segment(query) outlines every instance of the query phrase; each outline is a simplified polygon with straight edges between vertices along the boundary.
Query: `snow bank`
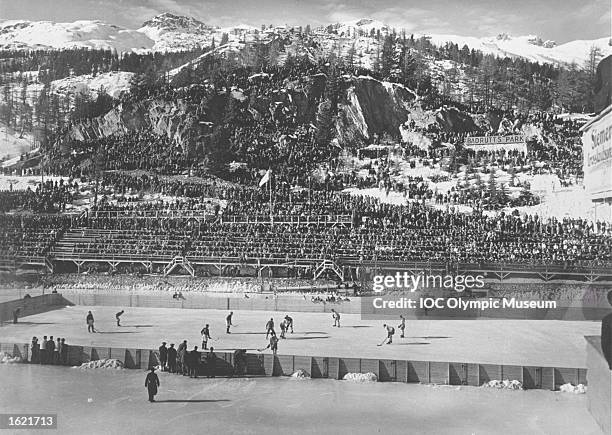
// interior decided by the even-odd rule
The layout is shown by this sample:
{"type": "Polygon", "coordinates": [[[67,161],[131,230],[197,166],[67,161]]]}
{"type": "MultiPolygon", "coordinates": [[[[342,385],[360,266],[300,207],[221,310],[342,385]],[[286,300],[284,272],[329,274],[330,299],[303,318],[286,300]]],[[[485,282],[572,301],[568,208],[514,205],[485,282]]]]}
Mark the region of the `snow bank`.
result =
{"type": "Polygon", "coordinates": [[[376,374],[370,372],[365,374],[359,373],[347,373],[343,378],[343,380],[359,383],[378,382],[378,378],[377,378],[376,374]]]}
{"type": "Polygon", "coordinates": [[[0,364],[7,364],[20,363],[24,362],[21,357],[17,356],[14,356],[3,351],[0,355],[0,364]]]}
{"type": "Polygon", "coordinates": [[[576,386],[570,383],[566,383],[566,384],[561,385],[559,390],[562,392],[577,394],[585,394],[587,391],[587,386],[583,385],[584,384],[579,384],[576,386]]]}
{"type": "Polygon", "coordinates": [[[102,360],[89,361],[91,362],[81,364],[80,366],[75,366],[76,368],[85,369],[123,369],[124,365],[122,361],[115,359],[100,359],[102,360]]]}
{"type": "Polygon", "coordinates": [[[506,380],[502,381],[498,380],[492,380],[482,385],[482,387],[487,388],[507,389],[512,390],[524,390],[521,382],[517,380],[506,380]]]}
{"type": "Polygon", "coordinates": [[[291,375],[292,378],[301,379],[310,379],[311,377],[305,370],[299,369],[291,375]]]}

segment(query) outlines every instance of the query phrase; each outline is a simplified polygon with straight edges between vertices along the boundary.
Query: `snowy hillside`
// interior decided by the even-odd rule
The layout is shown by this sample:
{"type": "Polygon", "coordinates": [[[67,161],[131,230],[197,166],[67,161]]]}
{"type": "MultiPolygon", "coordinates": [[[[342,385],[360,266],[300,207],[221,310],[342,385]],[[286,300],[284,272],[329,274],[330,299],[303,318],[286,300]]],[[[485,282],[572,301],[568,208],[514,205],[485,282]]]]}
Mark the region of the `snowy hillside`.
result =
{"type": "Polygon", "coordinates": [[[130,87],[130,81],[134,75],[133,73],[121,71],[99,74],[94,77],[91,75],[84,75],[65,78],[60,80],[56,80],[51,83],[51,92],[53,93],[66,95],[70,94],[83,93],[89,94],[95,98],[99,90],[103,89],[107,94],[117,99],[123,91],[128,91],[130,87]]]}
{"type": "MultiPolygon", "coordinates": [[[[73,23],[54,23],[47,21],[37,22],[18,20],[0,22],[0,49],[22,48],[37,49],[47,48],[58,49],[73,47],[85,47],[115,49],[120,52],[165,51],[179,51],[201,47],[208,47],[214,40],[218,45],[224,36],[232,43],[242,43],[277,35],[289,36],[291,28],[284,26],[262,29],[247,25],[239,25],[223,28],[214,27],[192,18],[165,13],[144,22],[141,28],[134,30],[126,29],[99,21],[77,21],[73,23]]],[[[552,41],[545,41],[536,36],[520,36],[514,37],[504,34],[493,37],[462,36],[446,34],[425,35],[416,33],[417,37],[426,36],[436,45],[443,45],[449,41],[458,44],[460,48],[464,46],[499,56],[521,57],[533,61],[545,63],[583,64],[592,46],[600,47],[603,55],[612,54],[609,38],[573,41],[559,45],[552,41]]],[[[354,45],[361,66],[369,67],[372,55],[378,47],[379,42],[371,34],[379,31],[382,36],[390,32],[391,28],[382,22],[366,18],[320,27],[311,34],[324,50],[339,49],[342,54],[354,45]]],[[[396,32],[401,32],[401,28],[396,28],[396,32]]]]}
{"type": "Polygon", "coordinates": [[[612,48],[609,44],[610,38],[603,38],[592,40],[578,40],[559,45],[552,41],[542,41],[539,37],[531,35],[527,36],[513,37],[506,34],[501,34],[496,37],[479,38],[475,37],[451,35],[424,35],[435,45],[442,46],[449,42],[456,43],[460,48],[466,45],[471,49],[479,50],[486,54],[491,54],[501,57],[520,57],[531,61],[543,63],[562,63],[566,64],[575,63],[582,65],[588,57],[590,49],[594,46],[600,48],[604,56],[612,53],[612,48]]]}
{"type": "Polygon", "coordinates": [[[0,49],[59,49],[81,47],[87,47],[99,49],[115,49],[119,51],[137,51],[150,50],[155,42],[141,32],[134,30],[129,30],[99,21],[76,21],[72,23],[55,23],[48,21],[38,21],[12,20],[0,22],[0,49]]]}
{"type": "Polygon", "coordinates": [[[210,45],[215,33],[214,29],[195,19],[188,17],[177,16],[169,13],[165,13],[146,21],[138,31],[142,33],[155,42],[152,49],[156,51],[171,51],[179,49],[187,49],[210,45]]]}

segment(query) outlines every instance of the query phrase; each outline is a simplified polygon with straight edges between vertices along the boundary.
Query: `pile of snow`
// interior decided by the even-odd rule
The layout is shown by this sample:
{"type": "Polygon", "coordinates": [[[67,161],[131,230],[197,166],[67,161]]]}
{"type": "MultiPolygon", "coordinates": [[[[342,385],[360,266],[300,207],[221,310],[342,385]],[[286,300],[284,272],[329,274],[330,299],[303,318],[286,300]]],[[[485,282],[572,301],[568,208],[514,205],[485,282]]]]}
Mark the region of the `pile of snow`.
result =
{"type": "Polygon", "coordinates": [[[23,359],[19,356],[14,356],[8,353],[4,352],[3,351],[0,355],[0,364],[5,364],[20,363],[24,362],[23,359]]]}
{"type": "Polygon", "coordinates": [[[582,384],[577,384],[579,385],[575,386],[570,383],[566,383],[566,384],[561,385],[559,391],[564,392],[576,394],[586,394],[587,390],[586,386],[582,384]]]}
{"type": "Polygon", "coordinates": [[[78,368],[83,369],[123,369],[124,367],[123,362],[117,359],[100,359],[102,360],[89,361],[91,362],[81,364],[78,368]]]}
{"type": "Polygon", "coordinates": [[[343,380],[359,383],[378,382],[378,379],[376,374],[370,372],[365,374],[361,373],[347,373],[343,378],[343,380]]]}
{"type": "Polygon", "coordinates": [[[303,379],[310,379],[311,377],[305,370],[299,369],[291,375],[292,378],[303,379]]]}
{"type": "Polygon", "coordinates": [[[521,382],[517,380],[506,380],[502,381],[498,380],[492,380],[482,385],[482,387],[489,388],[503,389],[516,390],[524,390],[521,382]]]}

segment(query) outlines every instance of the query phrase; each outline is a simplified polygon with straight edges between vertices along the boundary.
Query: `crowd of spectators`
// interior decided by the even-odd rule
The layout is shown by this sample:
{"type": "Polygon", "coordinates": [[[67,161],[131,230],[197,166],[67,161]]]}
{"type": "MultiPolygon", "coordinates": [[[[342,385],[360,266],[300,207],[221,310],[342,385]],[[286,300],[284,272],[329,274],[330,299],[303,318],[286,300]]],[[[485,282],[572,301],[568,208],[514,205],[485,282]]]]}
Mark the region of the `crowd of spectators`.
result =
{"type": "Polygon", "coordinates": [[[504,283],[505,284],[492,285],[487,296],[499,298],[516,298],[534,300],[555,300],[563,306],[572,306],[607,307],[607,294],[609,290],[606,286],[596,285],[556,284],[544,284],[516,283],[512,284],[504,283]]]}
{"type": "Polygon", "coordinates": [[[0,212],[23,211],[29,211],[41,213],[50,213],[65,212],[67,204],[71,204],[77,193],[79,186],[77,182],[70,180],[66,182],[62,179],[58,180],[49,180],[37,184],[33,191],[29,186],[24,190],[10,190],[0,191],[0,212]]]}
{"type": "Polygon", "coordinates": [[[0,259],[9,261],[33,257],[40,257],[44,256],[48,253],[52,243],[57,240],[64,230],[70,226],[72,217],[60,215],[18,214],[19,215],[0,214],[0,259]]]}
{"type": "Polygon", "coordinates": [[[309,192],[291,192],[292,201],[283,195],[288,192],[280,190],[274,193],[272,223],[269,219],[270,204],[266,201],[267,192],[254,190],[244,191],[232,191],[233,197],[220,212],[225,218],[221,220],[190,220],[172,219],[156,222],[151,226],[146,218],[137,218],[121,221],[122,228],[118,229],[118,220],[99,220],[91,216],[83,233],[91,235],[87,243],[75,244],[75,252],[110,252],[128,255],[181,254],[191,258],[231,258],[239,262],[257,259],[269,259],[288,262],[297,259],[319,261],[323,259],[347,259],[365,261],[435,261],[479,263],[523,263],[528,264],[587,265],[608,264],[612,258],[612,227],[604,222],[594,223],[579,219],[547,219],[515,213],[486,214],[475,212],[467,215],[454,210],[434,209],[420,202],[410,202],[405,205],[386,204],[373,197],[357,196],[329,191],[309,192]],[[282,221],[286,215],[307,217],[328,216],[331,220],[298,224],[282,221]],[[339,216],[350,217],[341,225],[329,225],[339,216]],[[230,220],[230,216],[242,218],[230,220]]]}

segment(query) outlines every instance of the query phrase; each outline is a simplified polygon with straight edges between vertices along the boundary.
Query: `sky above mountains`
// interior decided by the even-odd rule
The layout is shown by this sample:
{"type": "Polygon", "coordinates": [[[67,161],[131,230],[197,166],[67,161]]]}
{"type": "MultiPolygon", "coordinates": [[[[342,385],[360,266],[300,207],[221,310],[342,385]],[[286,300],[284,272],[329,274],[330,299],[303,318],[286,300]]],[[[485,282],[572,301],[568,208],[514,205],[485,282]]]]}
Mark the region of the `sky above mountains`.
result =
{"type": "Polygon", "coordinates": [[[594,39],[611,35],[611,4],[609,0],[497,0],[429,0],[425,1],[409,0],[186,0],[0,0],[0,19],[47,20],[61,22],[96,19],[133,29],[140,27],[144,21],[164,12],[190,16],[212,25],[227,26],[241,24],[259,25],[263,24],[316,25],[348,21],[366,17],[381,21],[399,29],[403,28],[410,32],[438,33],[477,36],[491,36],[503,32],[513,35],[537,34],[544,39],[551,39],[561,43],[578,39],[594,39]]]}

